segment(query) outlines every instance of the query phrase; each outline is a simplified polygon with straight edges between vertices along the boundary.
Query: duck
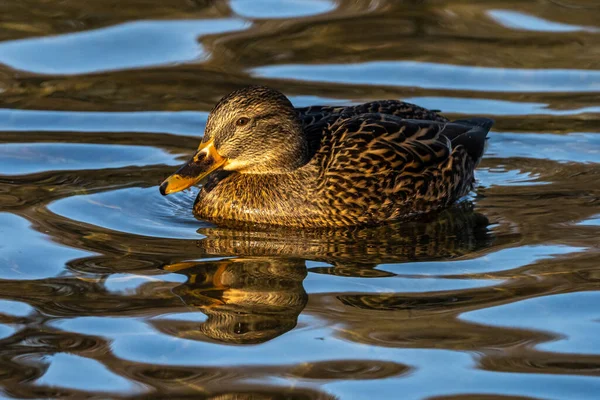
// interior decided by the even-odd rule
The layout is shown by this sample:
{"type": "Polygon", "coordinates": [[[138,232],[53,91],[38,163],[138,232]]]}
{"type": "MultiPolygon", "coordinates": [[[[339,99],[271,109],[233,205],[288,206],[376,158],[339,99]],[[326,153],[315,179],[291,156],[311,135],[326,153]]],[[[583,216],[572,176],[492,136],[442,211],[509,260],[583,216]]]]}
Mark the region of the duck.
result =
{"type": "Polygon", "coordinates": [[[300,228],[331,228],[376,225],[406,219],[448,207],[467,195],[474,187],[474,172],[484,154],[492,119],[477,117],[450,121],[436,110],[431,110],[398,100],[382,100],[347,106],[313,106],[296,108],[282,92],[266,86],[254,85],[235,90],[222,98],[209,114],[201,143],[191,158],[160,185],[160,194],[166,195],[184,190],[197,184],[203,183],[192,208],[196,218],[217,224],[243,224],[300,228]]]}

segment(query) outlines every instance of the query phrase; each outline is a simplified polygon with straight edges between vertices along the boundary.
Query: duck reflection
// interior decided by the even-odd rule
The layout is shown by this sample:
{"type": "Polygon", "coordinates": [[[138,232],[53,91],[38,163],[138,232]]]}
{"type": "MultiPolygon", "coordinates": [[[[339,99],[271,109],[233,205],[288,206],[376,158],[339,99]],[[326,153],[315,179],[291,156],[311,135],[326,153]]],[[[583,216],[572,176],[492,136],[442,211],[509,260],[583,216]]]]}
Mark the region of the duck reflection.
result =
{"type": "Polygon", "coordinates": [[[323,261],[327,266],[310,268],[310,272],[349,276],[378,277],[392,274],[375,268],[379,263],[418,261],[454,258],[488,246],[492,239],[487,229],[488,221],[483,215],[473,212],[470,205],[462,205],[425,219],[375,227],[340,230],[252,230],[246,227],[226,227],[204,228],[198,231],[207,237],[197,244],[207,256],[232,256],[236,258],[175,263],[164,266],[165,271],[187,275],[187,281],[173,290],[188,306],[197,308],[209,318],[200,325],[189,322],[170,322],[157,327],[166,333],[197,340],[211,339],[230,344],[256,344],[268,341],[296,327],[298,316],[308,302],[308,296],[302,284],[307,274],[306,260],[323,261]]]}
{"type": "Polygon", "coordinates": [[[175,288],[174,292],[189,306],[196,307],[209,317],[197,330],[193,329],[178,330],[178,335],[193,338],[200,334],[222,342],[236,344],[256,344],[270,340],[292,329],[296,326],[298,316],[307,303],[308,297],[302,284],[307,272],[303,259],[292,259],[262,258],[230,259],[213,262],[186,262],[168,265],[164,270],[184,274],[188,277],[187,282],[175,288]]]}
{"type": "Polygon", "coordinates": [[[378,226],[335,229],[296,230],[287,228],[274,227],[262,229],[250,228],[246,226],[235,226],[198,229],[206,238],[197,244],[207,255],[247,257],[251,256],[289,258],[320,261],[330,264],[335,268],[318,271],[337,274],[346,266],[352,266],[353,272],[360,276],[368,276],[375,272],[368,270],[382,263],[391,262],[424,261],[458,257],[489,245],[493,239],[488,229],[489,221],[484,215],[474,212],[472,203],[465,202],[454,207],[413,220],[402,221],[378,226]]]}

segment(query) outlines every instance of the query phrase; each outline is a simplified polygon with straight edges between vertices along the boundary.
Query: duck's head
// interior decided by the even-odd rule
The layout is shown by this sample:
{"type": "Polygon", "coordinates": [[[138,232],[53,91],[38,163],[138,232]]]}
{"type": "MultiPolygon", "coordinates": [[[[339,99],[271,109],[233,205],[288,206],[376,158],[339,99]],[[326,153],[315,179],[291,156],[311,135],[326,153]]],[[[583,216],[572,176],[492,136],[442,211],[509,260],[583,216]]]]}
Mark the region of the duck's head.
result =
{"type": "Polygon", "coordinates": [[[183,190],[195,184],[213,172],[221,169],[247,174],[277,174],[290,172],[305,163],[308,147],[297,113],[289,100],[281,92],[262,86],[250,86],[233,92],[221,99],[209,115],[203,139],[193,157],[160,185],[160,191],[164,195],[183,190]]]}

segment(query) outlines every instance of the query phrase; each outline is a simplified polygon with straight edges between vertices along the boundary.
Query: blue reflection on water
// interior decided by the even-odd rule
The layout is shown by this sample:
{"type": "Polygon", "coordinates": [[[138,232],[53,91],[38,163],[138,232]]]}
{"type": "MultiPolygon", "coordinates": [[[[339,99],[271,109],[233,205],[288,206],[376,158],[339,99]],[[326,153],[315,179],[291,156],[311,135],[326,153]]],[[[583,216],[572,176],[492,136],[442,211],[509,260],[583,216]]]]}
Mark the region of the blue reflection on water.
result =
{"type": "Polygon", "coordinates": [[[541,180],[540,174],[527,171],[522,171],[514,169],[507,169],[502,165],[491,168],[478,167],[476,174],[476,185],[487,188],[494,186],[524,186],[547,185],[552,182],[541,180]]]}
{"type": "Polygon", "coordinates": [[[540,103],[511,101],[491,99],[479,98],[439,97],[429,96],[431,97],[414,97],[401,99],[407,102],[413,103],[426,108],[435,109],[441,109],[441,112],[452,113],[507,116],[512,115],[516,116],[539,115],[559,115],[563,116],[580,114],[585,113],[600,113],[600,106],[594,106],[571,109],[561,109],[559,110],[550,108],[548,104],[540,103]]]}
{"type": "Polygon", "coordinates": [[[195,194],[189,191],[166,197],[160,195],[156,187],[149,188],[131,188],[86,195],[68,197],[50,204],[48,208],[53,212],[74,220],[80,221],[116,231],[152,237],[183,239],[200,239],[204,237],[196,232],[199,227],[208,225],[195,219],[192,214],[192,206],[195,194]]]}
{"type": "Polygon", "coordinates": [[[5,324],[0,324],[0,339],[3,339],[9,337],[15,333],[16,332],[16,328],[13,327],[5,324]]]}
{"type": "Polygon", "coordinates": [[[373,293],[383,294],[388,293],[419,293],[440,291],[461,290],[495,285],[501,283],[501,280],[485,279],[474,279],[470,277],[447,279],[439,279],[439,277],[429,277],[425,275],[421,275],[412,277],[392,277],[370,278],[351,277],[331,275],[318,274],[310,273],[304,281],[304,287],[309,294],[335,292],[350,292],[373,293]]]}
{"type": "Polygon", "coordinates": [[[276,79],[284,79],[353,84],[400,86],[413,86],[422,88],[509,92],[557,92],[566,91],[589,92],[600,91],[600,71],[569,69],[524,69],[483,67],[441,64],[411,61],[377,61],[351,64],[303,65],[299,64],[293,65],[267,66],[251,69],[250,73],[255,76],[276,79]]]}
{"type": "Polygon", "coordinates": [[[600,226],[600,215],[596,215],[596,216],[581,222],[576,225],[585,226],[600,226]]]}
{"type": "Polygon", "coordinates": [[[244,17],[260,19],[261,18],[295,18],[324,13],[335,9],[335,3],[325,0],[230,0],[230,8],[237,14],[244,17]]]}
{"type": "Polygon", "coordinates": [[[597,163],[600,158],[600,135],[591,133],[573,133],[565,135],[552,134],[518,133],[502,133],[492,132],[490,143],[487,154],[488,157],[498,157],[502,158],[521,157],[550,160],[563,162],[597,163]]]}
{"type": "MultiPolygon", "coordinates": [[[[327,390],[342,399],[372,399],[374,390],[377,394],[377,398],[388,399],[398,398],[398,392],[402,393],[402,399],[413,400],[436,398],[464,398],[480,399],[489,398],[516,398],[560,400],[567,399],[584,399],[595,400],[600,389],[600,380],[591,376],[562,375],[537,373],[520,373],[489,371],[480,370],[476,364],[467,359],[469,355],[456,352],[446,352],[438,350],[428,350],[417,349],[401,351],[396,357],[404,361],[417,361],[416,371],[410,375],[410,379],[380,379],[370,386],[358,381],[340,381],[328,383],[322,386],[327,390]],[[491,397],[484,397],[487,393],[491,397]]],[[[396,353],[390,350],[390,354],[396,353]]]]}
{"type": "Polygon", "coordinates": [[[0,145],[0,175],[20,175],[48,171],[118,168],[128,166],[140,166],[158,164],[176,165],[179,163],[174,156],[160,149],[147,146],[122,145],[85,144],[73,143],[9,143],[0,145]]]}
{"type": "Polygon", "coordinates": [[[600,337],[598,333],[600,326],[600,312],[598,308],[589,306],[600,303],[600,292],[594,291],[551,295],[528,299],[495,307],[486,308],[462,314],[461,319],[482,324],[506,327],[513,327],[536,331],[544,331],[554,333],[559,336],[560,340],[544,343],[538,346],[539,349],[557,352],[595,354],[600,354],[600,337]]]}
{"type": "Polygon", "coordinates": [[[103,364],[95,360],[71,354],[63,353],[60,353],[44,357],[45,360],[50,361],[48,369],[42,377],[38,379],[35,383],[41,386],[57,386],[78,389],[87,391],[92,390],[103,392],[139,392],[142,387],[138,384],[133,384],[131,380],[126,379],[117,375],[111,371],[103,364]]]}
{"type": "Polygon", "coordinates": [[[22,302],[0,299],[0,314],[18,317],[25,317],[34,312],[34,308],[28,304],[22,302]]]}
{"type": "Polygon", "coordinates": [[[245,28],[248,24],[240,19],[216,19],[207,20],[134,21],[99,29],[53,36],[6,41],[0,43],[0,62],[15,69],[44,74],[82,74],[105,71],[166,65],[177,63],[203,60],[208,56],[198,41],[198,37],[207,34],[221,33],[245,28]]]}
{"type": "Polygon", "coordinates": [[[61,245],[52,241],[46,236],[30,228],[29,221],[13,214],[2,212],[0,216],[0,237],[2,237],[2,244],[0,248],[0,279],[16,279],[23,280],[36,279],[54,276],[64,271],[66,263],[71,260],[92,255],[93,253],[61,245]]]}
{"type": "Polygon", "coordinates": [[[196,136],[202,134],[208,113],[191,111],[171,112],[152,111],[142,112],[101,112],[67,111],[26,110],[0,109],[0,131],[56,131],[63,132],[67,131],[88,132],[133,132],[156,133],[169,133],[196,136]]]}
{"type": "Polygon", "coordinates": [[[150,276],[144,275],[139,275],[131,273],[114,273],[104,280],[104,288],[110,292],[124,294],[133,293],[143,285],[148,283],[165,282],[173,282],[184,283],[186,279],[185,275],[168,273],[150,276]]]}
{"type": "Polygon", "coordinates": [[[600,31],[599,29],[595,28],[550,21],[542,18],[517,11],[509,10],[489,10],[488,15],[498,23],[508,28],[520,30],[543,32],[572,32],[583,31],[596,32],[600,31]]]}
{"type": "Polygon", "coordinates": [[[438,276],[449,275],[487,273],[503,271],[519,268],[523,266],[529,265],[541,260],[550,259],[558,255],[573,253],[586,250],[582,248],[560,245],[536,245],[534,246],[524,246],[504,249],[484,255],[475,259],[471,259],[447,261],[435,261],[421,262],[415,261],[404,264],[379,264],[378,269],[387,271],[391,271],[404,274],[433,275],[438,276]]]}

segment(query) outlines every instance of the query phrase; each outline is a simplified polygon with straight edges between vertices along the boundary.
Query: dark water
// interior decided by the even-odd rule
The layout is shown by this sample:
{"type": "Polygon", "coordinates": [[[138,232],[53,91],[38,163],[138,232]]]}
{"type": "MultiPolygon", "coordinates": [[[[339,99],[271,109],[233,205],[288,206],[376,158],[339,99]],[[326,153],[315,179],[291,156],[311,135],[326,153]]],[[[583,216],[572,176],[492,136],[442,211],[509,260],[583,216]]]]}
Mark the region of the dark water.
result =
{"type": "Polygon", "coordinates": [[[0,4],[0,395],[9,398],[123,398],[298,399],[600,399],[600,4],[594,0],[483,1],[233,0],[229,2],[203,0],[9,0],[0,4]],[[162,198],[156,185],[196,148],[210,107],[224,94],[247,83],[267,84],[285,91],[297,105],[358,102],[395,97],[445,111],[448,116],[485,115],[497,120],[487,155],[478,171],[478,190],[458,207],[416,222],[340,232],[220,229],[192,218],[193,191],[162,198]]]}

